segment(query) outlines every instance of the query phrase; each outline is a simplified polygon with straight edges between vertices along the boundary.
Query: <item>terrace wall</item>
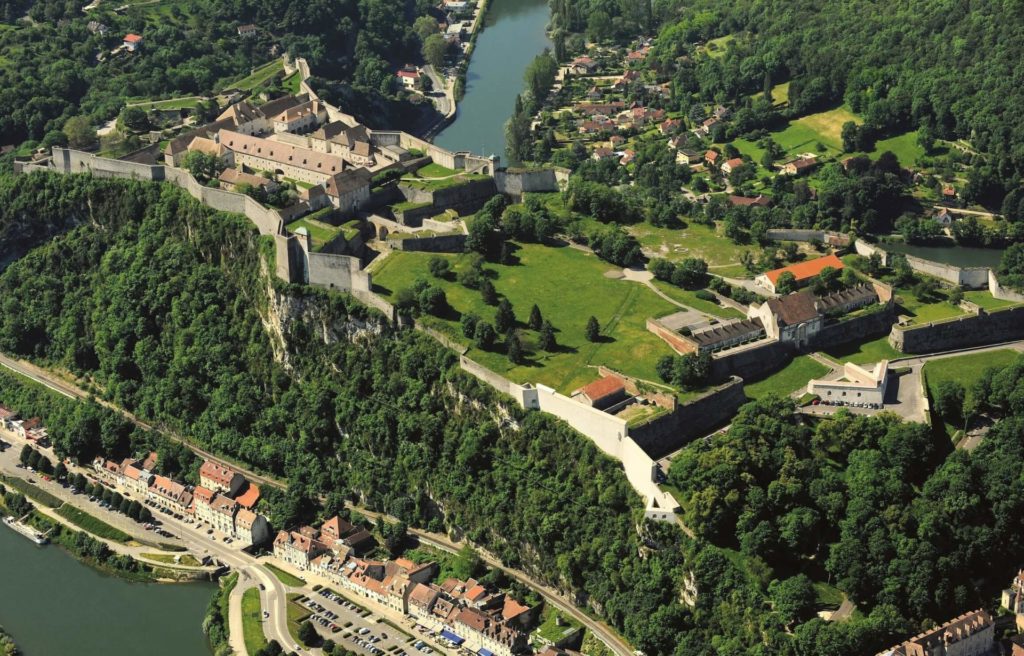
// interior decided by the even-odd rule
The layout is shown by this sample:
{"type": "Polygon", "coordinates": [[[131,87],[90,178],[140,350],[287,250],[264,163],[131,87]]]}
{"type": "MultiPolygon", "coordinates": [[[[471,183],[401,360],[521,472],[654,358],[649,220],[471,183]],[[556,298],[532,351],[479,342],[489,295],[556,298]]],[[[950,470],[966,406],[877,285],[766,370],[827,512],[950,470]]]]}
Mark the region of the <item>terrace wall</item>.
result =
{"type": "Polygon", "coordinates": [[[646,327],[648,331],[654,334],[663,340],[679,354],[684,354],[696,352],[696,348],[693,342],[690,341],[678,333],[661,324],[658,320],[649,317],[646,321],[646,327]]]}
{"type": "Polygon", "coordinates": [[[685,404],[678,404],[670,414],[658,418],[646,424],[629,427],[629,435],[652,459],[659,459],[677,450],[689,442],[728,422],[739,407],[748,401],[744,394],[742,378],[733,377],[728,382],[685,404]]]}
{"type": "Polygon", "coordinates": [[[895,320],[894,304],[889,303],[886,307],[877,311],[850,319],[842,320],[827,324],[817,333],[810,338],[810,350],[826,350],[830,348],[857,341],[862,341],[870,337],[880,337],[889,333],[895,320]]]}
{"type": "Polygon", "coordinates": [[[556,170],[551,168],[536,170],[513,170],[497,171],[494,175],[497,191],[510,196],[517,202],[521,201],[524,193],[539,192],[552,192],[559,191],[560,187],[556,170]]]}
{"type": "Polygon", "coordinates": [[[425,237],[398,239],[389,239],[388,243],[391,248],[398,251],[415,252],[450,253],[462,253],[465,249],[466,235],[461,233],[450,234],[425,237]]]}
{"type": "Polygon", "coordinates": [[[990,312],[983,311],[976,315],[963,317],[917,326],[905,327],[893,326],[889,338],[890,344],[899,351],[906,353],[925,353],[998,343],[1024,338],[1024,307],[1012,307],[990,312]]]}
{"type": "Polygon", "coordinates": [[[710,377],[712,381],[724,381],[734,376],[748,380],[755,379],[781,368],[796,354],[796,349],[789,343],[766,339],[761,342],[756,342],[750,345],[713,354],[710,377]]]}

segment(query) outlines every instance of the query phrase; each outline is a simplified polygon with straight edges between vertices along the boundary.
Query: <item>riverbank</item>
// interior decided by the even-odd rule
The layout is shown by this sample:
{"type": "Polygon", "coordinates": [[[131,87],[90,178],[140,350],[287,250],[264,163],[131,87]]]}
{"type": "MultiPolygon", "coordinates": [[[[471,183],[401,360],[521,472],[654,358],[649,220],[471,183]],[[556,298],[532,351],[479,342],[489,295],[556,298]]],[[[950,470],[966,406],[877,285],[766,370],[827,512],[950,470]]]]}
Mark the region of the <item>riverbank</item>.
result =
{"type": "Polygon", "coordinates": [[[18,648],[12,637],[0,625],[0,656],[16,656],[20,653],[18,648]]]}

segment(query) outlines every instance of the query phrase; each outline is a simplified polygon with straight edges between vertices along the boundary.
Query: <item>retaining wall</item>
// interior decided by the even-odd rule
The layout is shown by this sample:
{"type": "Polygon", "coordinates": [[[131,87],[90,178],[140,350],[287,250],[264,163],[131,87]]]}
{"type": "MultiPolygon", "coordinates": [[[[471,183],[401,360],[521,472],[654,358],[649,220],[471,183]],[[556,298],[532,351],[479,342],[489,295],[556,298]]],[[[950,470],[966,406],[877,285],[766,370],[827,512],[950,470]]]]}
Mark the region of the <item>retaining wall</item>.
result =
{"type": "Polygon", "coordinates": [[[780,368],[790,360],[796,353],[796,349],[790,344],[772,340],[765,340],[763,344],[759,345],[754,344],[746,347],[742,347],[712,355],[711,376],[711,381],[725,381],[734,375],[748,380],[757,378],[772,372],[780,368]]]}
{"type": "Polygon", "coordinates": [[[891,302],[885,308],[875,312],[854,318],[827,324],[817,333],[810,338],[811,347],[807,350],[822,350],[856,341],[862,341],[870,337],[880,337],[889,333],[895,320],[894,308],[891,302]]]}
{"type": "Polygon", "coordinates": [[[1003,287],[999,282],[994,272],[989,269],[988,276],[988,288],[993,297],[1004,300],[1008,300],[1018,302],[1024,302],[1024,294],[1019,293],[1003,287]]]}
{"type": "Polygon", "coordinates": [[[524,193],[539,192],[554,192],[560,190],[555,169],[550,168],[541,170],[519,171],[511,170],[497,171],[494,175],[497,191],[510,196],[517,202],[521,201],[524,193]]]}
{"type": "Polygon", "coordinates": [[[742,379],[734,377],[727,383],[685,404],[678,404],[674,411],[647,424],[629,427],[629,435],[651,458],[658,459],[680,448],[692,440],[707,434],[712,430],[728,422],[738,408],[749,400],[744,395],[742,379]]]}
{"type": "Polygon", "coordinates": [[[954,285],[958,285],[973,289],[987,288],[990,269],[986,267],[963,268],[952,265],[931,261],[916,256],[906,255],[906,260],[914,271],[938,278],[954,285]]]}
{"type": "Polygon", "coordinates": [[[389,239],[388,243],[391,248],[398,251],[444,253],[462,253],[465,249],[466,235],[461,233],[452,233],[452,234],[413,238],[395,239],[389,239]]]}
{"type": "Polygon", "coordinates": [[[987,313],[983,312],[976,315],[911,327],[893,326],[889,338],[890,344],[899,351],[913,354],[952,350],[962,348],[997,343],[1024,338],[1024,307],[1013,307],[987,313]]]}
{"type": "Polygon", "coordinates": [[[668,328],[662,324],[656,319],[652,318],[646,318],[646,329],[663,340],[679,354],[695,353],[696,349],[693,343],[685,339],[678,333],[668,328]]]}

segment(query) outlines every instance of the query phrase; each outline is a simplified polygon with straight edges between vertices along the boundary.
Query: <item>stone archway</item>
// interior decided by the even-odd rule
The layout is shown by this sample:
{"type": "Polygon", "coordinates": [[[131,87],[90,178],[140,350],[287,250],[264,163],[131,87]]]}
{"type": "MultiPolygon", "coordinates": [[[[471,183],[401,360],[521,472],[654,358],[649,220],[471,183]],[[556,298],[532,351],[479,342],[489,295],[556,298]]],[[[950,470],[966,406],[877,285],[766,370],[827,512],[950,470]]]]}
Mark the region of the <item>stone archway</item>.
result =
{"type": "Polygon", "coordinates": [[[387,236],[388,236],[389,232],[388,228],[384,226],[378,226],[378,239],[382,241],[386,240],[387,236]]]}

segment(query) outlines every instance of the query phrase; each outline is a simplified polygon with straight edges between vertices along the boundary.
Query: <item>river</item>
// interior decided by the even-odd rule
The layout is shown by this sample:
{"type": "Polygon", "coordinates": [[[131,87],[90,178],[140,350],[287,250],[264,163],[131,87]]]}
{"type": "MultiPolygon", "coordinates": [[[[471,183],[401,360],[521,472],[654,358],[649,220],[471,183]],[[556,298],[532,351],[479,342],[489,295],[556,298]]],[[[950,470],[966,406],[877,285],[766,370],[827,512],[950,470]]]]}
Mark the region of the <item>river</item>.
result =
{"type": "Polygon", "coordinates": [[[103,575],[84,565],[57,546],[38,547],[6,526],[0,525],[0,623],[18,644],[25,656],[73,655],[78,656],[207,656],[211,653],[201,626],[206,607],[216,588],[210,583],[166,585],[130,583],[115,577],[103,575]]]}
{"type": "Polygon", "coordinates": [[[999,267],[1003,249],[960,246],[951,241],[949,245],[912,245],[901,242],[888,242],[880,245],[887,251],[914,256],[933,261],[961,267],[989,267],[995,269],[999,267]]]}
{"type": "Polygon", "coordinates": [[[504,126],[513,111],[516,95],[524,90],[523,74],[529,63],[551,43],[545,32],[550,16],[548,0],[492,0],[484,22],[485,28],[479,35],[467,70],[465,94],[458,106],[458,113],[454,122],[440,133],[433,141],[439,146],[454,151],[466,150],[483,156],[496,155],[506,162],[504,126]]]}

